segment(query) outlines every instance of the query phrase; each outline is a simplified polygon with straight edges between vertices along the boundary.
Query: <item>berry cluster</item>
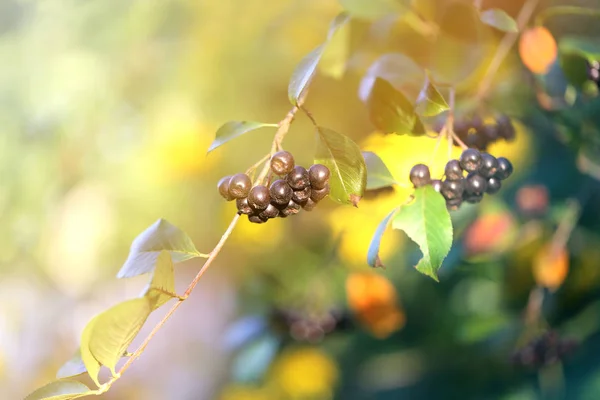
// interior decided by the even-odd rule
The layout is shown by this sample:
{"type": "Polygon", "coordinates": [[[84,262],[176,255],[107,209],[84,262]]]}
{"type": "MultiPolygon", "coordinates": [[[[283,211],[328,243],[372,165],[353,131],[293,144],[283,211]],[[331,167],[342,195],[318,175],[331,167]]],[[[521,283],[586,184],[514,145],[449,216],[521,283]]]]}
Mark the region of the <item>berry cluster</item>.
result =
{"type": "Polygon", "coordinates": [[[587,66],[587,71],[588,79],[589,79],[595,83],[600,89],[600,62],[596,60],[594,61],[588,61],[587,66]]]}
{"type": "Polygon", "coordinates": [[[311,315],[307,315],[304,313],[291,310],[274,310],[271,316],[271,322],[277,330],[290,335],[295,341],[315,343],[322,341],[326,335],[330,334],[336,331],[342,331],[352,327],[352,323],[348,314],[333,310],[326,311],[322,313],[311,315]]]}
{"type": "Polygon", "coordinates": [[[501,181],[509,177],[513,171],[513,167],[508,159],[501,157],[497,158],[487,153],[482,153],[475,149],[470,148],[463,151],[458,160],[450,160],[445,167],[445,180],[431,180],[429,168],[423,164],[417,164],[410,170],[410,180],[416,188],[430,184],[445,197],[448,209],[456,211],[464,201],[472,204],[479,203],[482,199],[484,194],[495,194],[501,189],[501,181]]]}
{"type": "Polygon", "coordinates": [[[270,164],[271,172],[281,178],[271,182],[269,186],[261,185],[252,186],[252,182],[248,175],[240,173],[232,176],[227,176],[221,179],[218,184],[219,193],[228,201],[236,200],[238,213],[248,215],[249,222],[258,223],[263,223],[270,219],[278,217],[284,218],[298,213],[301,208],[307,211],[313,210],[317,203],[328,195],[330,190],[329,183],[330,171],[326,166],[319,164],[314,164],[307,171],[304,167],[296,166],[292,154],[286,151],[280,151],[271,156],[270,164]]]}
{"type": "MultiPolygon", "coordinates": [[[[483,151],[487,150],[488,146],[501,139],[508,141],[514,140],[516,134],[515,129],[509,117],[505,115],[500,115],[495,119],[495,123],[486,123],[478,116],[457,118],[454,122],[453,130],[461,141],[465,143],[468,147],[477,149],[483,151]]],[[[440,121],[436,129],[439,132],[445,121],[440,121]]],[[[459,142],[454,145],[460,146],[459,142]]]]}
{"type": "Polygon", "coordinates": [[[522,366],[534,367],[538,368],[544,366],[553,364],[561,360],[566,356],[572,353],[577,346],[577,342],[572,339],[565,339],[560,337],[556,331],[547,331],[517,350],[512,355],[511,360],[514,364],[522,366]]]}

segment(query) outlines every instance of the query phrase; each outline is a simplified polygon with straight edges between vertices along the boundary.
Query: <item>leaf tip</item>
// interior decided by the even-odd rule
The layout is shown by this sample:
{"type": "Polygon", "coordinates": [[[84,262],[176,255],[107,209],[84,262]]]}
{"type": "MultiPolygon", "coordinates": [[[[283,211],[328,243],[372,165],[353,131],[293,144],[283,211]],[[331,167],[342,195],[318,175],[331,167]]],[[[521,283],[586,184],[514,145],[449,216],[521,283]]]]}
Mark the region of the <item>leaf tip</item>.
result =
{"type": "Polygon", "coordinates": [[[375,261],[374,265],[371,267],[376,268],[380,268],[384,270],[386,270],[386,268],[382,261],[381,260],[379,255],[377,255],[375,261]]]}
{"type": "Polygon", "coordinates": [[[360,201],[362,198],[363,197],[356,194],[351,194],[349,197],[350,202],[354,207],[358,208],[358,205],[360,201]]]}

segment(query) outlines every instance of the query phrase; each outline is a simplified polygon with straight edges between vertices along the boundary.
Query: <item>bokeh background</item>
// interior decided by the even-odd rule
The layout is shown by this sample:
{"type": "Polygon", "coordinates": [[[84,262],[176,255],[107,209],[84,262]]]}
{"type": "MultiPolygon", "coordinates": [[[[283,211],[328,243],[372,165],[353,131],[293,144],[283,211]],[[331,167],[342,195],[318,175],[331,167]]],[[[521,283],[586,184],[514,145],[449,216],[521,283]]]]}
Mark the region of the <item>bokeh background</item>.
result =
{"type": "MultiPolygon", "coordinates": [[[[103,399],[179,400],[356,399],[442,398],[511,399],[564,398],[596,399],[600,397],[600,189],[597,181],[577,170],[577,150],[567,138],[585,128],[591,138],[598,138],[598,100],[582,97],[561,112],[561,119],[538,104],[531,82],[552,83],[552,95],[563,95],[566,87],[559,73],[534,80],[513,50],[498,74],[500,98],[488,112],[508,112],[517,126],[517,141],[492,148],[491,153],[512,158],[517,171],[501,194],[455,214],[456,242],[437,283],[413,270],[420,252],[400,231],[387,233],[380,251],[387,269],[370,270],[366,263],[367,247],[379,221],[410,192],[402,187],[368,194],[357,209],[326,201],[313,212],[256,226],[242,220],[212,268],[136,363],[103,399]],[[536,368],[512,364],[510,355],[532,336],[549,327],[578,342],[578,348],[560,363],[536,368]],[[582,212],[568,241],[566,261],[550,267],[550,283],[535,278],[531,266],[575,203],[582,212]],[[527,304],[543,292],[542,324],[525,324],[523,317],[527,304]]],[[[337,0],[94,0],[1,0],[0,9],[0,399],[18,399],[49,381],[76,350],[82,329],[95,314],[142,291],[146,277],[118,281],[115,276],[127,256],[132,239],[159,218],[165,218],[191,235],[199,251],[210,252],[236,211],[215,191],[218,178],[244,170],[269,152],[273,131],[266,128],[249,134],[205,155],[219,125],[231,119],[278,122],[290,108],[287,98],[287,80],[301,58],[325,39],[329,23],[342,9],[337,0]]],[[[420,45],[410,24],[383,31],[356,20],[348,38],[350,45],[343,76],[334,61],[324,66],[313,83],[306,105],[321,124],[347,134],[365,149],[378,153],[401,182],[415,163],[430,160],[436,142],[430,139],[379,135],[374,129],[358,96],[359,81],[373,60],[386,51],[403,51],[417,57],[420,45]]],[[[308,120],[299,116],[284,143],[301,165],[311,165],[315,135],[308,120]]],[[[550,27],[556,37],[569,30],[598,38],[598,24],[563,18],[550,27]]],[[[480,71],[459,92],[458,103],[472,95],[502,34],[492,30],[486,42],[492,50],[480,71]]],[[[176,266],[176,285],[182,292],[202,265],[193,259],[176,266]]],[[[500,6],[515,17],[524,1],[483,1],[483,7],[500,6]]],[[[142,338],[165,312],[158,310],[141,331],[142,338]]],[[[438,170],[448,160],[444,145],[434,159],[438,170]]],[[[561,3],[599,6],[594,1],[542,2],[540,7],[561,3]]],[[[448,2],[430,0],[434,10],[448,2]]]]}

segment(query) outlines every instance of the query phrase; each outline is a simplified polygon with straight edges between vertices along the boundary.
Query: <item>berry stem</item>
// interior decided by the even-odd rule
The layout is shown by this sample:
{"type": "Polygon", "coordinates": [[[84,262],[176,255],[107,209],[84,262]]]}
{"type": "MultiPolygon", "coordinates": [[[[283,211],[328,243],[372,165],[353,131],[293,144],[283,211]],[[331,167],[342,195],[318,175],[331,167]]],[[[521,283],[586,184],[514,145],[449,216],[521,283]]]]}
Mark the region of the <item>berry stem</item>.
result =
{"type": "Polygon", "coordinates": [[[246,170],[246,174],[250,176],[250,175],[254,173],[259,166],[265,162],[268,161],[271,156],[271,154],[266,154],[265,156],[261,158],[261,159],[251,166],[246,170]]]}
{"type": "Polygon", "coordinates": [[[456,91],[454,87],[451,87],[449,91],[449,109],[448,116],[445,122],[446,122],[445,126],[446,130],[445,132],[447,136],[448,140],[448,159],[451,159],[453,142],[453,138],[456,136],[454,132],[455,106],[455,99],[456,91]]]}
{"type": "Polygon", "coordinates": [[[461,147],[464,151],[465,150],[469,148],[459,137],[456,133],[452,132],[452,138],[457,141],[457,142],[461,147]]]}
{"type": "Polygon", "coordinates": [[[527,0],[522,7],[517,17],[517,22],[518,32],[510,32],[505,35],[499,45],[479,86],[476,97],[476,101],[479,103],[485,98],[491,86],[492,81],[500,66],[519,37],[519,33],[527,24],[539,2],[539,0],[527,0]]]}

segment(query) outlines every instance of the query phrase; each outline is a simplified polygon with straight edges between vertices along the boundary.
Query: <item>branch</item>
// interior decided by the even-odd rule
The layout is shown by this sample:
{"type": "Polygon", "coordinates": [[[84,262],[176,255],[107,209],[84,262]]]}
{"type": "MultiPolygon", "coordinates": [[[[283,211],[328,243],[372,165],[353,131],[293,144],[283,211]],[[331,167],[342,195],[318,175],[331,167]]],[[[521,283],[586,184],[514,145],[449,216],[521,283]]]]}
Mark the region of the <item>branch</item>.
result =
{"type": "Polygon", "coordinates": [[[521,9],[517,18],[518,32],[511,32],[506,34],[501,41],[484,77],[481,82],[476,96],[477,102],[482,101],[486,96],[490,88],[492,81],[500,66],[506,57],[519,36],[519,32],[526,26],[539,2],[539,0],[527,0],[521,9]]]}

